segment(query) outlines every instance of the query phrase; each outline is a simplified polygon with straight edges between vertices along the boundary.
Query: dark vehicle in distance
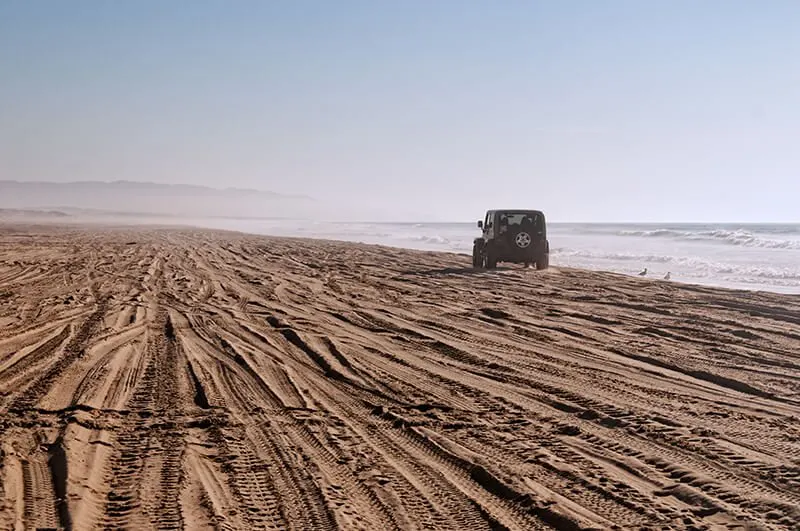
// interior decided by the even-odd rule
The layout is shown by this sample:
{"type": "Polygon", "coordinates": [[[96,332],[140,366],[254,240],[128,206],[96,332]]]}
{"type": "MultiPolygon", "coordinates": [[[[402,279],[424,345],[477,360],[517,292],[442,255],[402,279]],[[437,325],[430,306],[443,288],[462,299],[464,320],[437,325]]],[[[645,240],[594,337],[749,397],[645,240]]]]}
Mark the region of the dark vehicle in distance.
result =
{"type": "Polygon", "coordinates": [[[482,236],[474,239],[472,257],[473,267],[491,269],[495,268],[499,262],[520,263],[527,265],[535,264],[537,269],[545,269],[549,267],[549,243],[547,239],[546,222],[543,212],[536,210],[491,210],[486,213],[484,220],[478,221],[478,227],[483,230],[482,236]]]}

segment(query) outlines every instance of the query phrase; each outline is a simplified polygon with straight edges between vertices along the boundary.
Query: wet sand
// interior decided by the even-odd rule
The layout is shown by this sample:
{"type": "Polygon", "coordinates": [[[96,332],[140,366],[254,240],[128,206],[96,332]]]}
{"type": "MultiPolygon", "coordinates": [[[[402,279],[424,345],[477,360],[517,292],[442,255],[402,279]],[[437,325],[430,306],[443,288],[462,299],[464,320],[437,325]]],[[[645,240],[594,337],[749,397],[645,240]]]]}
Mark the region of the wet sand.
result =
{"type": "Polygon", "coordinates": [[[472,271],[469,257],[336,242],[269,238],[202,230],[64,228],[0,225],[0,528],[131,529],[611,529],[791,529],[800,525],[800,297],[730,291],[569,269],[472,271]]]}

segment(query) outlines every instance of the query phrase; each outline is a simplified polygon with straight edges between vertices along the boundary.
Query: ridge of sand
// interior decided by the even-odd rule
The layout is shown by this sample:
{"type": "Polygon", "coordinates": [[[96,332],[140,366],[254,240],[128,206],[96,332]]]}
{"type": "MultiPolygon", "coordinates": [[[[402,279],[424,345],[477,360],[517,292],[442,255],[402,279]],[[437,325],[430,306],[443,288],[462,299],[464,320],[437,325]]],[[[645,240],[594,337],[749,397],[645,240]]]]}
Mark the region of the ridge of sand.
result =
{"type": "Polygon", "coordinates": [[[206,230],[33,228],[0,226],[0,528],[134,529],[791,529],[800,524],[800,297],[696,287],[570,269],[472,271],[466,257],[337,242],[270,238],[206,230]]]}

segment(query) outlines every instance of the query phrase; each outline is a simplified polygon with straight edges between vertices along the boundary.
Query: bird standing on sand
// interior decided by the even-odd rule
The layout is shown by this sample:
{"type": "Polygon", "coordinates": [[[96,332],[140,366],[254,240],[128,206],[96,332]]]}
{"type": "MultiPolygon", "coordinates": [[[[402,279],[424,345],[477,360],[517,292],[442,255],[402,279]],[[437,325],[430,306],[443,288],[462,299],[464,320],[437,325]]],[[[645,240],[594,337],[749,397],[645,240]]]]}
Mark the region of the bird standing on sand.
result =
{"type": "Polygon", "coordinates": [[[645,276],[647,273],[647,268],[643,268],[645,269],[639,273],[639,276],[645,276]]]}
{"type": "Polygon", "coordinates": [[[667,272],[667,273],[664,277],[665,280],[670,280],[671,276],[670,272],[667,272]]]}

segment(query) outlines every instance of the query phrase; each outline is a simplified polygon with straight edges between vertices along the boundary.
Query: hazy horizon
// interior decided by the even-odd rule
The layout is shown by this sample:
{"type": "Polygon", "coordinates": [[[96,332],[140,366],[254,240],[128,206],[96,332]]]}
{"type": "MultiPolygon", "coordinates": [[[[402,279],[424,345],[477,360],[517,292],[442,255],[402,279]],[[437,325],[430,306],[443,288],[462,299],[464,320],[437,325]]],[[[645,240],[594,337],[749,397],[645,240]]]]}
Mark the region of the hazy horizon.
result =
{"type": "Polygon", "coordinates": [[[398,4],[300,2],[287,4],[242,1],[229,4],[145,1],[129,4],[84,1],[68,4],[8,0],[0,4],[0,180],[64,182],[119,180],[261,190],[315,198],[336,217],[400,221],[472,221],[491,208],[538,208],[555,222],[797,223],[796,197],[800,197],[800,155],[793,142],[800,134],[800,68],[795,57],[800,57],[800,3],[779,0],[762,7],[746,2],[560,3],[407,2],[398,4]]]}
{"type": "MultiPolygon", "coordinates": [[[[337,209],[311,196],[296,196],[277,193],[269,190],[245,189],[234,187],[220,188],[182,183],[159,183],[143,181],[79,181],[69,182],[0,180],[0,192],[8,183],[18,183],[26,185],[56,185],[62,187],[77,185],[83,188],[88,185],[114,185],[118,184],[167,186],[177,190],[186,187],[197,187],[212,192],[218,192],[220,196],[207,196],[212,200],[229,192],[242,193],[259,193],[267,196],[256,206],[264,206],[263,212],[253,213],[221,213],[212,208],[201,208],[192,213],[174,209],[176,196],[157,197],[157,201],[135,208],[126,208],[120,203],[114,204],[108,202],[119,199],[130,205],[130,195],[104,197],[90,196],[85,203],[66,200],[61,194],[52,200],[50,195],[38,193],[35,197],[20,198],[10,194],[0,194],[0,210],[43,211],[47,210],[64,211],[72,215],[71,211],[79,211],[140,216],[185,218],[190,217],[260,219],[294,218],[325,221],[379,223],[474,223],[475,219],[428,219],[424,217],[397,217],[366,208],[337,209]],[[274,207],[276,201],[281,203],[279,211],[269,215],[269,207],[274,207]],[[297,201],[304,202],[306,209],[296,208],[297,201]],[[163,208],[165,201],[168,208],[163,208]]],[[[791,220],[785,221],[753,220],[744,222],[736,219],[700,220],[669,220],[648,221],[617,219],[595,220],[567,219],[552,219],[548,216],[549,222],[561,224],[652,225],[657,226],[680,225],[738,225],[742,226],[763,225],[800,225],[800,221],[791,220]]],[[[477,213],[479,219],[486,210],[495,210],[503,208],[514,209],[513,205],[489,206],[477,213]]],[[[185,204],[186,200],[197,202],[194,196],[176,197],[185,204]]],[[[240,203],[232,205],[234,209],[253,205],[252,200],[248,205],[240,203]]],[[[528,208],[524,205],[516,206],[520,208],[528,208]]]]}

